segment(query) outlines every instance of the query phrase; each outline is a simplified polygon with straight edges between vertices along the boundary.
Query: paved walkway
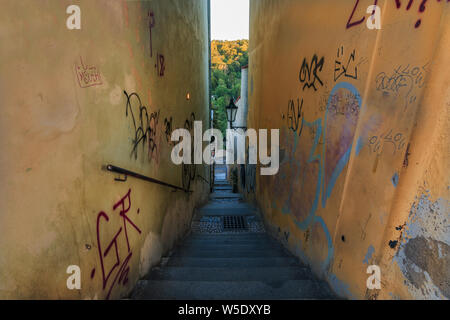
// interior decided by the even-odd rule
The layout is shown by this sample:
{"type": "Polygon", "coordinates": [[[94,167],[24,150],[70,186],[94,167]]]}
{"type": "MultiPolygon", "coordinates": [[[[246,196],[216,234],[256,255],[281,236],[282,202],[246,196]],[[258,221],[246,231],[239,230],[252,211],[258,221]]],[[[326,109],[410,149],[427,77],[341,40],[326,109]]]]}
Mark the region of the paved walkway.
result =
{"type": "Polygon", "coordinates": [[[132,299],[142,299],[215,300],[219,299],[230,300],[302,299],[333,299],[334,297],[326,283],[317,279],[308,268],[301,264],[298,259],[291,255],[278,243],[267,235],[255,209],[243,201],[241,195],[232,193],[232,188],[225,179],[223,167],[217,167],[216,172],[216,182],[208,204],[196,212],[192,227],[192,231],[182,244],[175,248],[172,255],[166,259],[164,265],[154,268],[144,280],[139,281],[132,295],[132,299]]]}

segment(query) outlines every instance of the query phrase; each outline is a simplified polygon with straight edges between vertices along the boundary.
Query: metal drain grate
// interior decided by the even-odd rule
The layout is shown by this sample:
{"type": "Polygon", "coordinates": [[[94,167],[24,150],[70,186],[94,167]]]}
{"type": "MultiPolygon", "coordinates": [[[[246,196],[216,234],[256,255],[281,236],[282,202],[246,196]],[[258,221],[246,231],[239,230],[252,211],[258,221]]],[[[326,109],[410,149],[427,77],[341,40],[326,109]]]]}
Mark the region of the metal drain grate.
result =
{"type": "Polygon", "coordinates": [[[223,218],[223,222],[224,230],[246,230],[247,228],[247,224],[245,219],[244,216],[224,216],[223,218]]]}

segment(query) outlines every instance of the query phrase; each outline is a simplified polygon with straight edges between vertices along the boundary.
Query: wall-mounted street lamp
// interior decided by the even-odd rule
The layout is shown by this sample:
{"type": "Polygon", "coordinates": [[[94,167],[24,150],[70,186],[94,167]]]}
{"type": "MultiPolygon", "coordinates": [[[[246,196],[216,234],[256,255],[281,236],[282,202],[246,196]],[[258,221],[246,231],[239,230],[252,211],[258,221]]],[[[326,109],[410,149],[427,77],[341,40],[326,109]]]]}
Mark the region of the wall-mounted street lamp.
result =
{"type": "Polygon", "coordinates": [[[229,121],[230,125],[230,129],[233,129],[233,123],[236,119],[237,112],[238,108],[235,104],[233,98],[231,98],[228,106],[226,106],[227,116],[227,120],[229,121]]]}

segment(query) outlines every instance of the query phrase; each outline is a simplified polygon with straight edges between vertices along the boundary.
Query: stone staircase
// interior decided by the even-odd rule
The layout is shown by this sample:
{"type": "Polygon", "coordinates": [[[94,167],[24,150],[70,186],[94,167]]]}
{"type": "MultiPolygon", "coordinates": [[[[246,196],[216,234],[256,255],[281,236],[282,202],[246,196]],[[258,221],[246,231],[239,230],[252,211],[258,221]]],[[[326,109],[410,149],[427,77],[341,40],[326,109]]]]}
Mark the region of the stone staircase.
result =
{"type": "Polygon", "coordinates": [[[267,235],[255,209],[243,201],[241,194],[232,194],[232,188],[221,173],[223,167],[215,170],[217,179],[209,203],[198,211],[192,224],[192,232],[173,252],[169,259],[163,259],[165,263],[153,269],[144,280],[139,281],[132,295],[132,299],[183,300],[257,300],[280,299],[335,299],[326,283],[315,278],[311,271],[296,258],[288,253],[281,245],[267,235]]]}

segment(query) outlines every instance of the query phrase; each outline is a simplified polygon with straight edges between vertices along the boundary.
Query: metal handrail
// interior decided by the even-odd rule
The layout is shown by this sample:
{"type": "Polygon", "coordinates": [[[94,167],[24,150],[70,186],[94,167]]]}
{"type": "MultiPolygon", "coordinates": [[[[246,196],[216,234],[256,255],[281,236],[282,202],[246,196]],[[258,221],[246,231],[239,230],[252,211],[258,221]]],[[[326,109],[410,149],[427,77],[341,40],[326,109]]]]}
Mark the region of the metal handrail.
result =
{"type": "Polygon", "coordinates": [[[121,179],[117,178],[114,180],[123,182],[126,181],[128,176],[129,176],[149,182],[179,190],[189,193],[192,193],[192,191],[161,181],[150,177],[145,176],[135,172],[109,164],[105,166],[106,170],[112,172],[125,175],[125,179],[121,179]]]}
{"type": "Polygon", "coordinates": [[[202,176],[198,174],[197,173],[197,178],[199,178],[205,182],[205,183],[209,185],[210,183],[207,179],[202,176]]]}

